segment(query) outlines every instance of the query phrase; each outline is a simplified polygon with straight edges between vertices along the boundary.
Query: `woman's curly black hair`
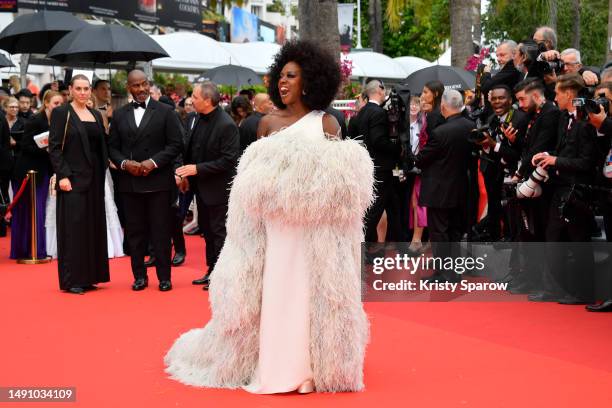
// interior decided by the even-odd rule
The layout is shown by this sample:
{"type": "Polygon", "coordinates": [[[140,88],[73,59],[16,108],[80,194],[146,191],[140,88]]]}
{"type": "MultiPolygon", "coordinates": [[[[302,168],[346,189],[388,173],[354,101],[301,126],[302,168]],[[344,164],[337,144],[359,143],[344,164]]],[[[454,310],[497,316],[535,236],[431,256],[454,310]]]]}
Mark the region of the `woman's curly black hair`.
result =
{"type": "Polygon", "coordinates": [[[341,81],[340,69],[337,60],[331,54],[314,43],[309,41],[294,40],[286,43],[275,57],[274,62],[270,67],[269,76],[268,92],[272,101],[278,108],[282,109],[286,108],[281,99],[278,84],[283,67],[289,62],[293,62],[300,66],[302,72],[303,90],[302,101],[310,110],[323,110],[329,107],[337,94],[341,81]]]}

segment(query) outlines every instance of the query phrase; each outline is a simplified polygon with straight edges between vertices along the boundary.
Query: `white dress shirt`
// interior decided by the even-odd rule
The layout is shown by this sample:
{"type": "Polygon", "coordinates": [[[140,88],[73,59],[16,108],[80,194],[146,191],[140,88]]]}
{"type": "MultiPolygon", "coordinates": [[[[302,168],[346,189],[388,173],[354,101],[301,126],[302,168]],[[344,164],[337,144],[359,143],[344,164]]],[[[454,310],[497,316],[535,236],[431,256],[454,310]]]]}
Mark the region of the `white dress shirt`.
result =
{"type": "MultiPolygon", "coordinates": [[[[141,107],[135,107],[134,110],[134,114],[135,120],[137,127],[139,127],[146,110],[141,107]]],[[[145,106],[148,106],[150,99],[148,96],[145,102],[145,106]]]]}

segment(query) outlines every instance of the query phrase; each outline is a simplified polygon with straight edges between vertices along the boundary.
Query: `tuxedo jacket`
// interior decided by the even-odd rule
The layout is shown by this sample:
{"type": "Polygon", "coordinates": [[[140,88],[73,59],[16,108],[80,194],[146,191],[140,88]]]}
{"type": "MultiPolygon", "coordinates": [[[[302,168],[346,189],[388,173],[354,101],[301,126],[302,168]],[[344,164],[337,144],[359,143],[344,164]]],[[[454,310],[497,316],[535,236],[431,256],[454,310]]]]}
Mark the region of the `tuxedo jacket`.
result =
{"type": "Polygon", "coordinates": [[[415,165],[422,170],[419,203],[422,206],[434,208],[454,208],[459,207],[467,200],[468,182],[468,166],[470,162],[472,146],[468,140],[469,134],[475,127],[474,123],[459,114],[447,118],[445,123],[439,126],[429,133],[429,137],[426,144],[416,156],[415,165]]]}
{"type": "Polygon", "coordinates": [[[570,125],[570,117],[567,111],[563,111],[560,116],[560,120],[558,124],[558,137],[555,150],[550,153],[558,158],[554,167],[555,171],[552,172],[551,179],[554,183],[569,185],[575,183],[580,183],[589,184],[593,181],[597,164],[596,130],[591,124],[585,121],[572,119],[570,125]]]}
{"type": "Polygon", "coordinates": [[[547,101],[542,107],[539,113],[534,113],[530,114],[528,128],[524,140],[521,157],[521,164],[518,173],[523,177],[529,177],[535,168],[531,163],[533,156],[539,152],[550,151],[556,147],[559,124],[560,112],[558,108],[551,102],[547,101]]]}
{"type": "Polygon", "coordinates": [[[258,126],[261,120],[264,115],[259,112],[255,112],[243,120],[239,127],[240,143],[240,147],[242,153],[249,145],[257,140],[257,134],[258,126]]]}
{"type": "Polygon", "coordinates": [[[173,190],[176,186],[174,175],[174,166],[176,158],[183,150],[183,127],[178,116],[170,106],[156,101],[150,98],[139,127],[136,123],[132,104],[127,104],[115,111],[110,129],[109,150],[109,156],[118,169],[124,160],[134,160],[140,162],[150,159],[158,166],[146,176],[134,176],[124,170],[118,172],[116,184],[119,192],[132,192],[139,193],[165,191],[173,190]]]}
{"type": "MultiPolygon", "coordinates": [[[[87,191],[92,182],[94,166],[100,164],[93,161],[89,137],[85,128],[70,104],[66,104],[54,109],[51,115],[51,122],[49,126],[49,155],[57,180],[55,188],[59,188],[59,179],[68,178],[71,182],[72,190],[76,192],[87,191]],[[70,117],[66,128],[69,111],[70,117]]],[[[101,114],[96,109],[88,109],[93,115],[100,129],[99,148],[102,155],[102,162],[104,170],[108,165],[108,157],[105,132],[101,114]]]]}
{"type": "Polygon", "coordinates": [[[492,133],[491,136],[497,140],[497,135],[501,135],[501,141],[498,150],[490,149],[489,153],[482,151],[481,155],[480,168],[483,173],[492,172],[498,175],[503,172],[504,167],[515,168],[520,158],[521,150],[529,121],[528,115],[519,109],[513,111],[510,123],[514,129],[518,129],[515,142],[511,143],[503,134],[500,119],[495,114],[488,118],[488,123],[492,133]]]}
{"type": "Polygon", "coordinates": [[[483,74],[481,81],[481,92],[486,95],[491,89],[494,86],[502,84],[508,86],[512,92],[515,86],[521,81],[523,76],[516,68],[512,60],[505,64],[503,68],[493,76],[489,73],[483,74]]]}
{"type": "Polygon", "coordinates": [[[389,131],[386,111],[376,103],[368,102],[359,112],[356,118],[351,119],[353,120],[357,119],[357,134],[362,136],[367,149],[374,162],[375,167],[375,171],[389,171],[395,168],[400,156],[401,150],[401,143],[393,143],[389,137],[389,131]]]}
{"type": "Polygon", "coordinates": [[[185,157],[185,164],[195,164],[197,169],[197,175],[190,178],[190,183],[205,205],[216,205],[227,204],[232,180],[235,174],[240,151],[240,140],[238,127],[229,114],[219,107],[207,115],[197,115],[192,119],[193,123],[188,125],[189,132],[187,138],[185,157]],[[205,128],[197,126],[199,121],[207,121],[202,124],[205,128]]]}

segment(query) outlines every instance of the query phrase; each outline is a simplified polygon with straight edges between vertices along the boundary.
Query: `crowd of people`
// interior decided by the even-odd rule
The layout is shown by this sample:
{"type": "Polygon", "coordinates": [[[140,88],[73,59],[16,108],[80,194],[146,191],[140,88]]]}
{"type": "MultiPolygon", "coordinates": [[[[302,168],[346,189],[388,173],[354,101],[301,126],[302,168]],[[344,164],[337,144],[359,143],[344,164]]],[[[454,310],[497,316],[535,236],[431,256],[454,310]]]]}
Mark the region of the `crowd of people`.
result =
{"type": "MultiPolygon", "coordinates": [[[[444,84],[431,80],[420,90],[412,90],[402,131],[392,135],[387,112],[389,91],[381,80],[370,80],[356,100],[355,115],[347,122],[343,114],[329,106],[324,110],[339,122],[341,137],[362,140],[375,164],[376,198],[365,216],[365,242],[410,242],[409,252],[416,256],[431,250],[441,256],[457,249],[442,242],[476,241],[497,242],[588,242],[598,228],[594,215],[603,215],[605,239],[612,240],[609,120],[601,102],[612,100],[612,67],[592,68],[582,66],[579,49],[556,50],[556,33],[548,27],[539,27],[532,38],[517,43],[509,39],[496,46],[497,70],[487,65],[477,80],[477,89],[466,92],[445,89],[444,84]],[[479,217],[479,191],[486,194],[486,218],[479,217]],[[600,114],[584,108],[596,99],[602,107],[600,114]],[[479,174],[485,187],[479,190],[479,174]]],[[[88,140],[90,122],[97,122],[106,143],[94,152],[94,144],[82,145],[88,163],[80,163],[89,185],[95,184],[105,209],[104,220],[96,227],[108,257],[131,255],[135,291],[148,287],[147,267],[155,266],[162,291],[171,289],[171,267],[183,264],[186,254],[183,228],[190,214],[194,217],[185,233],[205,236],[207,270],[192,283],[208,288],[210,277],[225,241],[229,193],[239,159],[247,147],[261,137],[261,121],[280,107],[273,102],[274,95],[245,89],[226,102],[213,83],[195,83],[191,92],[181,82],[165,87],[152,83],[139,71],[131,72],[127,85],[131,102],[113,111],[110,82],[98,79],[85,86],[83,77],[75,77],[68,86],[56,81],[36,90],[42,101],[38,110],[32,88],[0,90],[4,114],[0,116],[2,134],[1,189],[3,202],[8,202],[9,185],[17,192],[29,169],[37,172],[38,257],[57,256],[61,265],[77,265],[79,260],[65,260],[68,235],[76,237],[77,252],[85,251],[81,230],[68,233],[62,219],[77,220],[66,215],[87,204],[66,203],[71,173],[60,170],[74,140],[88,140]],[[34,136],[50,130],[49,150],[38,148],[34,136]],[[93,170],[92,153],[104,161],[102,173],[93,170]],[[86,91],[78,96],[75,78],[86,91]],[[159,216],[168,209],[168,217],[159,216]]],[[[557,301],[570,304],[594,302],[593,255],[588,250],[571,253],[549,245],[551,263],[546,268],[536,268],[521,254],[513,254],[507,281],[510,292],[529,294],[532,301],[557,301]],[[567,267],[570,258],[589,266],[578,276],[567,267]]],[[[11,213],[11,259],[30,257],[30,203],[28,189],[11,213]]],[[[108,279],[108,275],[83,280],[66,279],[59,287],[79,294],[108,279]]],[[[437,271],[430,279],[441,281],[457,279],[447,271],[437,271]]],[[[590,309],[607,311],[612,305],[605,302],[590,309]]]]}
{"type": "MultiPolygon", "coordinates": [[[[420,94],[410,99],[404,133],[398,139],[391,136],[384,108],[385,91],[383,82],[371,80],[357,102],[367,101],[349,124],[350,137],[363,137],[376,165],[377,199],[366,216],[366,241],[388,241],[411,242],[409,252],[414,255],[424,253],[431,244],[434,256],[458,255],[460,240],[492,242],[497,249],[504,241],[513,249],[508,274],[501,279],[513,294],[527,294],[530,301],[554,301],[564,304],[587,304],[590,311],[607,311],[612,309],[611,301],[595,304],[594,255],[590,243],[594,234],[612,241],[612,179],[609,104],[612,99],[612,63],[600,68],[583,67],[579,49],[556,50],[557,36],[550,27],[539,27],[532,38],[520,42],[504,41],[495,49],[500,69],[493,72],[488,64],[477,79],[477,89],[463,93],[447,89],[438,80],[427,83],[420,94]],[[479,218],[479,190],[486,194],[486,218],[479,218]],[[537,262],[533,249],[547,255],[545,265],[537,262]],[[596,215],[603,217],[603,235],[595,219],[596,215]],[[386,229],[379,229],[383,212],[386,216],[386,229]],[[479,189],[479,172],[483,178],[485,190],[479,189]],[[563,246],[562,242],[581,243],[563,246]]],[[[428,280],[442,282],[460,279],[453,271],[438,270],[428,280]]]]}

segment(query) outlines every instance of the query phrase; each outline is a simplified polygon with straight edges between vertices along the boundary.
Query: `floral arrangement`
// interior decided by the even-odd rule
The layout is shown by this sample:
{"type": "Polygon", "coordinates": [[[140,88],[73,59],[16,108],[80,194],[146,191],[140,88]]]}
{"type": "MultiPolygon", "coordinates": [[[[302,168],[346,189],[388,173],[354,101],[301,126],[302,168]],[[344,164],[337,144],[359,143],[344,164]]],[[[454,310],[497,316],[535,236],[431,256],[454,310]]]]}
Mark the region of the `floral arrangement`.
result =
{"type": "Polygon", "coordinates": [[[487,47],[481,47],[479,54],[473,54],[468,60],[464,68],[465,70],[470,71],[476,71],[479,64],[483,63],[485,59],[489,58],[491,50],[491,48],[487,47]]]}

